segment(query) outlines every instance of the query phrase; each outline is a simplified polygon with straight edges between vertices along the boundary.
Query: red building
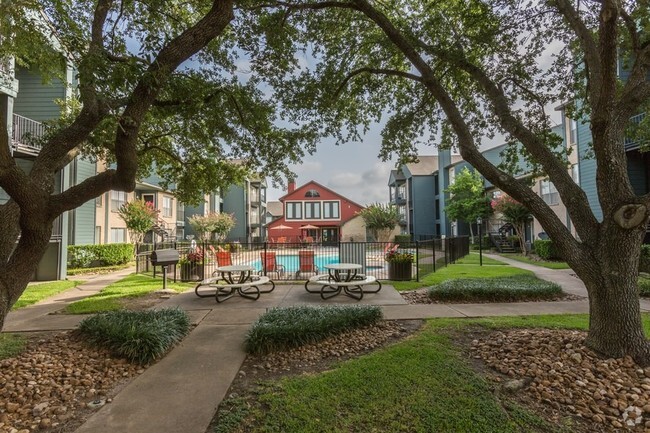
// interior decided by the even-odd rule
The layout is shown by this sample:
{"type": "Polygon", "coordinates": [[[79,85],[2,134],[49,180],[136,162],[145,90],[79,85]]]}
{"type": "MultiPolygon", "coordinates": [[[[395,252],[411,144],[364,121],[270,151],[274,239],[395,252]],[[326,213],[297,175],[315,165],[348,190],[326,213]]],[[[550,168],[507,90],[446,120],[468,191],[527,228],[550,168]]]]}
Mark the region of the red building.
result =
{"type": "Polygon", "coordinates": [[[310,181],[297,189],[294,182],[288,183],[288,193],[279,199],[283,206],[283,216],[267,225],[267,237],[271,242],[275,241],[298,242],[305,239],[325,244],[338,242],[343,238],[344,225],[355,218],[364,207],[344,197],[330,189],[314,181],[310,181]]]}

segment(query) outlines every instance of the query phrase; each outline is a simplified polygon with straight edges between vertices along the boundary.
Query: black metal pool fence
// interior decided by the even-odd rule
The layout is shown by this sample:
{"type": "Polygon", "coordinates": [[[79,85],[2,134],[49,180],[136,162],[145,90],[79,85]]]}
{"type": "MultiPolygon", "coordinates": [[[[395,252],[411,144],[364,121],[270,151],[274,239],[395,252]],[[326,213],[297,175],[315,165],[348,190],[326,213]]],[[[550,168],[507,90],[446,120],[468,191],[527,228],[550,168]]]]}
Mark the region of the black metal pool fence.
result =
{"type": "Polygon", "coordinates": [[[210,277],[219,266],[231,265],[248,265],[253,267],[256,273],[269,276],[274,280],[305,280],[317,273],[327,273],[325,266],[331,263],[356,263],[362,266],[362,273],[374,276],[380,280],[389,280],[390,266],[385,257],[388,250],[414,255],[410,274],[405,279],[418,281],[426,275],[455,262],[469,253],[469,237],[462,236],[407,242],[342,242],[330,244],[310,243],[281,243],[265,242],[251,243],[229,242],[199,242],[179,241],[137,245],[136,272],[161,274],[162,268],[151,264],[151,252],[163,249],[173,249],[179,252],[180,260],[178,266],[167,266],[168,277],[185,281],[199,280],[210,277]]]}

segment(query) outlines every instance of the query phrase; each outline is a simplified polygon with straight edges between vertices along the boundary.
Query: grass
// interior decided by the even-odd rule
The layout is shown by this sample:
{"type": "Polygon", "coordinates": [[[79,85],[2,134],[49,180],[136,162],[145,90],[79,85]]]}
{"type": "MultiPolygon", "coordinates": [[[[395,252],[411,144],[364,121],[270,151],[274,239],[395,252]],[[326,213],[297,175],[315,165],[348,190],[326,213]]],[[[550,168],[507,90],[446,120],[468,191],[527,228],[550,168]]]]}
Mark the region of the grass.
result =
{"type": "Polygon", "coordinates": [[[81,281],[64,280],[62,281],[56,281],[44,283],[32,284],[28,286],[16,303],[11,309],[14,310],[34,304],[42,300],[75,287],[83,282],[81,281]]]}
{"type": "Polygon", "coordinates": [[[107,273],[122,270],[130,267],[135,266],[135,262],[133,261],[126,264],[120,265],[108,266],[100,267],[84,268],[68,269],[67,274],[71,276],[76,275],[99,274],[107,273]]]}
{"type": "Polygon", "coordinates": [[[503,254],[504,257],[521,262],[543,267],[551,269],[570,269],[570,266],[565,262],[559,261],[535,260],[525,256],[517,254],[503,254]]]}
{"type": "Polygon", "coordinates": [[[26,343],[26,338],[22,336],[14,334],[0,334],[0,360],[13,357],[17,355],[24,350],[26,343]]]}
{"type": "MultiPolygon", "coordinates": [[[[95,295],[82,299],[67,306],[65,312],[71,314],[85,314],[112,311],[123,309],[121,300],[129,298],[134,298],[144,296],[155,291],[162,289],[162,279],[139,274],[132,274],[108,286],[100,292],[95,295]]],[[[193,283],[174,283],[168,279],[167,284],[167,288],[172,289],[180,293],[192,287],[193,283]]]]}
{"type": "Polygon", "coordinates": [[[516,276],[492,278],[487,279],[479,278],[458,279],[445,281],[438,285],[430,287],[428,291],[429,297],[435,300],[457,302],[473,302],[477,301],[498,302],[511,302],[527,300],[541,300],[552,299],[562,294],[561,287],[557,284],[542,280],[530,275],[516,275],[516,276]]]}
{"type": "MultiPolygon", "coordinates": [[[[480,265],[480,254],[477,252],[470,252],[470,254],[464,257],[459,260],[457,260],[455,264],[470,265],[480,265]]],[[[484,255],[482,256],[483,265],[501,265],[508,266],[508,264],[504,262],[494,259],[487,257],[484,255]]]]}
{"type": "MultiPolygon", "coordinates": [[[[452,343],[459,335],[478,325],[490,328],[531,327],[584,329],[588,326],[588,315],[556,315],[545,316],[469,319],[431,319],[422,331],[412,337],[397,344],[337,365],[331,370],[318,374],[304,375],[263,383],[243,401],[241,394],[236,402],[225,401],[220,408],[220,417],[215,432],[226,433],[234,431],[261,432],[386,432],[454,432],[499,433],[529,432],[534,433],[567,433],[574,430],[569,426],[547,422],[534,412],[500,395],[495,396],[489,383],[471,368],[465,354],[452,343]]],[[[647,314],[643,319],[647,330],[649,322],[647,314]]]]}
{"type": "Polygon", "coordinates": [[[431,273],[421,278],[420,282],[413,281],[389,282],[399,291],[411,290],[439,284],[447,280],[461,278],[489,278],[506,277],[518,275],[533,275],[532,272],[504,264],[500,261],[499,264],[487,264],[484,260],[484,266],[478,265],[478,258],[471,255],[462,260],[467,260],[467,263],[458,262],[437,270],[435,273],[431,273]]]}

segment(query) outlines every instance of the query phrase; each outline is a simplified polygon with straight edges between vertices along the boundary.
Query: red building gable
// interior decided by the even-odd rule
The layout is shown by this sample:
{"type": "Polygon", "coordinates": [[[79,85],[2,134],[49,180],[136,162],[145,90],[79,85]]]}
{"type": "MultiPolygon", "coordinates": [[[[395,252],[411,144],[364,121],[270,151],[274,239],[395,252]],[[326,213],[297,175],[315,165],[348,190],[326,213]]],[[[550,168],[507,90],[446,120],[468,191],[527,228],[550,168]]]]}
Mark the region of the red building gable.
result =
{"type": "Polygon", "coordinates": [[[364,207],[352,201],[330,189],[314,181],[310,181],[297,189],[293,183],[289,183],[288,192],[279,199],[283,206],[283,217],[268,224],[267,229],[267,238],[273,241],[283,237],[288,242],[294,242],[307,238],[311,238],[315,241],[330,242],[338,242],[341,236],[341,228],[343,224],[356,216],[364,207]]]}

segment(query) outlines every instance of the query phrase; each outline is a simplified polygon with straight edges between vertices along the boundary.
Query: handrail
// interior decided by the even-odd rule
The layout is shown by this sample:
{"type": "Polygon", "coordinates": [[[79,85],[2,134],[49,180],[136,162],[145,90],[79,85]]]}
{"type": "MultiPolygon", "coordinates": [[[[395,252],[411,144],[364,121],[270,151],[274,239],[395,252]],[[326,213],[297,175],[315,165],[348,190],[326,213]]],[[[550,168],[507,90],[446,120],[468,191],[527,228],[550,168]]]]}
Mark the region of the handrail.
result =
{"type": "Polygon", "coordinates": [[[12,134],[12,141],[14,145],[26,146],[33,149],[40,150],[42,145],[35,143],[35,139],[43,137],[45,133],[45,125],[38,121],[13,113],[12,134]]]}

